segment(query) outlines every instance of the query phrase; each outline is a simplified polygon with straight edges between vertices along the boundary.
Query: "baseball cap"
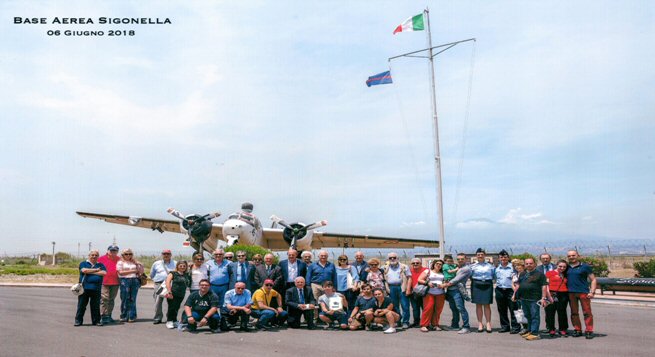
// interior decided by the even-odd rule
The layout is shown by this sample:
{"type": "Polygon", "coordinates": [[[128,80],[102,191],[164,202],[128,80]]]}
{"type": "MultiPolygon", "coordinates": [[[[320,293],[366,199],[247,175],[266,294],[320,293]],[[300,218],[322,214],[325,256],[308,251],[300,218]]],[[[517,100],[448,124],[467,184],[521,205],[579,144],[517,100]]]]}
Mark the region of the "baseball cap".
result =
{"type": "Polygon", "coordinates": [[[119,251],[119,247],[115,245],[110,245],[107,249],[107,250],[112,251],[119,251]]]}
{"type": "Polygon", "coordinates": [[[162,254],[166,253],[171,254],[171,250],[169,249],[165,249],[161,252],[162,254]]]}

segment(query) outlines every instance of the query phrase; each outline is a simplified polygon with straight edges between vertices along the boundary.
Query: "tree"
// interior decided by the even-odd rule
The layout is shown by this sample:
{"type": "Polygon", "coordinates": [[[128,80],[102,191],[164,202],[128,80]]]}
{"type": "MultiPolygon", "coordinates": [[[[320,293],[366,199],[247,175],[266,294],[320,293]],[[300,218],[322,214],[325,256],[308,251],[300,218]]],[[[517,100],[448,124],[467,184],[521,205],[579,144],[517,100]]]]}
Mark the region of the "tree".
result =
{"type": "Polygon", "coordinates": [[[633,264],[634,269],[637,271],[637,275],[638,277],[647,278],[651,278],[655,277],[655,258],[651,258],[649,261],[645,262],[637,262],[633,264]]]}
{"type": "Polygon", "coordinates": [[[237,251],[242,251],[246,252],[246,258],[249,262],[255,254],[259,254],[263,256],[270,253],[274,255],[274,262],[277,263],[277,255],[273,254],[272,251],[266,249],[262,247],[254,245],[234,245],[224,249],[225,252],[232,252],[236,254],[237,251]]]}
{"type": "Polygon", "coordinates": [[[590,257],[584,257],[579,259],[580,262],[588,264],[592,267],[593,274],[597,277],[607,277],[610,272],[607,263],[603,260],[598,258],[590,257]]]}
{"type": "Polygon", "coordinates": [[[520,254],[514,255],[511,256],[510,259],[517,259],[524,260],[528,258],[531,258],[535,260],[535,263],[539,262],[538,261],[535,256],[530,253],[526,252],[520,254]]]}

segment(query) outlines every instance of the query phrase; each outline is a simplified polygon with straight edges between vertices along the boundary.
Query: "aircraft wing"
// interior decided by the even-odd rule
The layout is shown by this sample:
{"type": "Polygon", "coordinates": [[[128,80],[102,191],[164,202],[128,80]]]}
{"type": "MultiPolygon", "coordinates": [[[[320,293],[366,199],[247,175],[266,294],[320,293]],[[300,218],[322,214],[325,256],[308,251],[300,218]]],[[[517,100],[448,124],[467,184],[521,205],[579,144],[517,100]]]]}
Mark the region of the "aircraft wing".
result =
{"type": "MultiPolygon", "coordinates": [[[[381,248],[410,249],[418,247],[435,248],[440,246],[438,242],[415,239],[391,237],[360,235],[320,232],[313,232],[311,247],[314,249],[339,247],[350,248],[381,248]]],[[[286,250],[290,246],[283,240],[283,229],[271,228],[265,228],[263,236],[266,242],[266,248],[273,250],[286,250]]]]}
{"type": "Polygon", "coordinates": [[[77,214],[86,218],[95,218],[110,223],[119,224],[156,230],[161,233],[165,232],[182,233],[180,226],[180,222],[177,220],[170,220],[146,218],[135,216],[127,216],[103,214],[96,213],[80,212],[78,210],[77,214]]]}

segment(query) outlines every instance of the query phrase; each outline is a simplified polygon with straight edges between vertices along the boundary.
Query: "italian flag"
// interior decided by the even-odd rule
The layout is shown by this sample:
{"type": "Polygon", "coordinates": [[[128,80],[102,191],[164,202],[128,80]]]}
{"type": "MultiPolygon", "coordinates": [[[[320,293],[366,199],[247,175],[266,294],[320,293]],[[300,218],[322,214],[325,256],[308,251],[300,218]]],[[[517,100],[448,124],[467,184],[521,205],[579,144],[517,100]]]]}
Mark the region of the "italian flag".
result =
{"type": "Polygon", "coordinates": [[[421,14],[411,17],[406,20],[401,24],[396,27],[393,33],[394,34],[401,32],[415,31],[419,31],[424,30],[424,17],[422,12],[421,14]]]}

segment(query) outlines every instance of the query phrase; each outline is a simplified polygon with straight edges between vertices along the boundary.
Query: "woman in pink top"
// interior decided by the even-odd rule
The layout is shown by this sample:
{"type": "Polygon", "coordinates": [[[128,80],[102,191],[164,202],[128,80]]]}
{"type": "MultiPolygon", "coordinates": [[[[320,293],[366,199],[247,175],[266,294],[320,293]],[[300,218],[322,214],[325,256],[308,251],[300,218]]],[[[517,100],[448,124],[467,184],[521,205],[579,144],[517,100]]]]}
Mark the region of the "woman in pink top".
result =
{"type": "Polygon", "coordinates": [[[133,322],[137,319],[136,300],[140,284],[139,275],[144,272],[143,264],[134,258],[133,250],[127,248],[122,251],[121,255],[121,259],[117,264],[116,269],[119,277],[120,283],[121,311],[120,318],[121,322],[133,322]]]}
{"type": "Polygon", "coordinates": [[[567,284],[567,275],[568,263],[564,260],[558,261],[556,270],[553,270],[546,273],[546,277],[549,283],[549,288],[554,301],[555,309],[546,309],[546,326],[551,337],[556,336],[555,323],[555,315],[557,312],[558,318],[559,334],[562,336],[566,336],[568,327],[568,318],[567,307],[569,303],[567,284]]]}
{"type": "Polygon", "coordinates": [[[373,289],[379,288],[380,289],[385,290],[384,278],[383,271],[379,268],[380,264],[380,260],[373,258],[368,261],[369,267],[367,270],[368,273],[367,278],[367,282],[371,287],[373,289]]]}

